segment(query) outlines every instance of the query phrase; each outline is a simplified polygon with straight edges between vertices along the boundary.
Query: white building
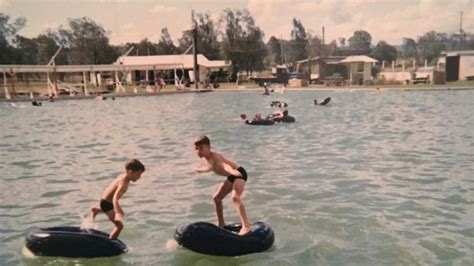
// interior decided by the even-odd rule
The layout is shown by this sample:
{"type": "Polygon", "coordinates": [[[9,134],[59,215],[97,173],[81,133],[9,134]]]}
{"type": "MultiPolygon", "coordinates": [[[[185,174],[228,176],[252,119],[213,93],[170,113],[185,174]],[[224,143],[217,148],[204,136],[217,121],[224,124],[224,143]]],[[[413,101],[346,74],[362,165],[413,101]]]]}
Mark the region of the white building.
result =
{"type": "MultiPolygon", "coordinates": [[[[131,68],[144,65],[151,66],[150,71],[173,70],[176,78],[178,70],[185,71],[190,71],[189,76],[192,82],[194,78],[193,72],[194,64],[193,54],[187,55],[165,55],[143,56],[120,56],[114,64],[126,66],[131,68]]],[[[203,81],[211,71],[217,71],[222,68],[223,70],[231,65],[223,60],[208,60],[203,54],[198,54],[197,61],[199,68],[199,81],[203,81]]],[[[128,72],[126,76],[127,82],[133,82],[132,73],[128,72]]],[[[149,73],[147,70],[145,73],[147,80],[154,79],[154,77],[149,77],[149,73]]]]}
{"type": "Polygon", "coordinates": [[[442,52],[440,58],[438,59],[437,66],[438,70],[445,71],[446,75],[446,81],[452,81],[463,80],[474,79],[474,50],[467,50],[463,51],[458,51],[442,52]]]}
{"type": "Polygon", "coordinates": [[[373,65],[379,60],[363,55],[357,55],[353,56],[349,56],[342,60],[337,63],[339,64],[343,64],[347,66],[349,74],[349,83],[353,85],[362,85],[368,80],[372,80],[372,76],[371,71],[373,65]]]}

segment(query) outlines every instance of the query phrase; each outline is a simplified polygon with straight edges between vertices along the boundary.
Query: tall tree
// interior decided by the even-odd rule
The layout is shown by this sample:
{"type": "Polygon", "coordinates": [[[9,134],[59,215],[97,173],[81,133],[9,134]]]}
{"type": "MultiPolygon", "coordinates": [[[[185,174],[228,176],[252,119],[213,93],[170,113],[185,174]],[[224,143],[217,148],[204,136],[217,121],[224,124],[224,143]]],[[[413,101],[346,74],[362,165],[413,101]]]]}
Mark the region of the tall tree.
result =
{"type": "Polygon", "coordinates": [[[305,29],[303,25],[300,20],[293,18],[292,22],[293,26],[291,33],[291,38],[290,45],[291,49],[288,51],[288,55],[290,62],[295,62],[299,60],[306,59],[307,57],[307,51],[308,37],[305,29]]]}
{"type": "Polygon", "coordinates": [[[337,38],[339,39],[339,43],[341,47],[345,47],[346,45],[346,38],[342,37],[337,38]]]}
{"type": "Polygon", "coordinates": [[[263,61],[267,53],[265,45],[263,41],[264,33],[259,27],[255,25],[254,19],[246,9],[234,11],[226,8],[221,16],[221,22],[225,24],[225,31],[223,35],[223,43],[222,48],[225,59],[232,61],[232,75],[235,79],[237,72],[244,70],[248,72],[264,69],[263,61]]]}
{"type": "Polygon", "coordinates": [[[363,51],[367,53],[369,53],[372,39],[371,35],[367,31],[361,30],[354,32],[353,36],[348,39],[349,47],[349,48],[363,51]]]}
{"type": "Polygon", "coordinates": [[[38,54],[37,44],[35,40],[34,39],[30,39],[22,36],[17,36],[16,39],[16,45],[17,47],[15,52],[16,58],[15,62],[18,64],[29,64],[33,65],[37,64],[37,52],[38,54]]]}
{"type": "Polygon", "coordinates": [[[323,44],[321,39],[315,35],[308,34],[308,38],[307,49],[306,47],[308,57],[311,58],[317,56],[323,56],[323,44]]]}
{"type": "Polygon", "coordinates": [[[410,38],[403,38],[403,42],[401,48],[401,57],[406,59],[411,58],[415,58],[416,60],[418,56],[417,51],[417,46],[416,41],[410,38]]]}
{"type": "Polygon", "coordinates": [[[26,23],[26,19],[23,17],[18,18],[13,21],[10,21],[10,17],[0,12],[0,64],[11,64],[20,63],[15,61],[15,55],[16,51],[14,46],[16,46],[16,33],[22,28],[23,28],[26,23]]]}
{"type": "Polygon", "coordinates": [[[168,28],[164,27],[161,31],[161,38],[159,43],[158,44],[157,49],[159,54],[168,55],[172,54],[176,54],[178,51],[177,47],[174,44],[169,33],[168,28]]]}
{"type": "MultiPolygon", "coordinates": [[[[213,60],[221,58],[220,47],[218,40],[218,33],[217,26],[212,20],[209,14],[197,13],[195,21],[197,29],[198,39],[198,51],[209,59],[213,60]]],[[[187,50],[192,44],[192,29],[184,31],[181,38],[179,40],[179,46],[181,53],[187,50]]]]}
{"type": "Polygon", "coordinates": [[[396,47],[393,46],[384,41],[380,41],[372,51],[370,54],[370,56],[380,61],[385,61],[390,62],[394,61],[397,57],[397,52],[398,54],[396,47]]]}
{"type": "Polygon", "coordinates": [[[281,48],[282,48],[279,40],[273,36],[269,39],[269,40],[267,44],[267,52],[268,50],[267,57],[267,61],[266,65],[270,66],[274,66],[282,63],[281,48]]]}
{"type": "Polygon", "coordinates": [[[445,44],[447,40],[446,34],[438,33],[434,31],[431,31],[426,33],[422,36],[418,38],[417,49],[418,47],[418,53],[422,60],[426,60],[431,63],[433,63],[435,59],[439,56],[442,51],[446,49],[446,45],[445,44]]]}
{"type": "Polygon", "coordinates": [[[148,38],[146,38],[137,43],[128,43],[127,46],[134,46],[134,49],[131,54],[136,55],[142,56],[155,55],[159,54],[158,50],[158,46],[156,43],[152,43],[148,38]]]}
{"type": "Polygon", "coordinates": [[[58,43],[65,47],[69,48],[69,59],[71,64],[108,64],[114,62],[117,56],[117,52],[109,45],[109,39],[106,32],[103,27],[88,17],[82,17],[84,18],[70,19],[69,24],[70,29],[65,29],[61,28],[56,32],[49,31],[49,35],[54,37],[57,43],[58,43]]]}

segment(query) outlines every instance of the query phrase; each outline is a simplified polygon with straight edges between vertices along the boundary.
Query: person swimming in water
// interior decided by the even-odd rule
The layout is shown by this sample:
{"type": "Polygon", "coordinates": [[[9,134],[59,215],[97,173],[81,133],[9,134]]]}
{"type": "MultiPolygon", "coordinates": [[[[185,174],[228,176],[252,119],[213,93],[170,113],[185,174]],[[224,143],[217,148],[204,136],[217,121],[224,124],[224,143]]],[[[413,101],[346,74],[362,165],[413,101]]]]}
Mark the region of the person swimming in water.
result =
{"type": "Polygon", "coordinates": [[[314,99],[314,105],[322,105],[322,106],[326,105],[331,101],[331,97],[328,97],[324,99],[323,102],[319,103],[318,103],[317,99],[314,99]]]}

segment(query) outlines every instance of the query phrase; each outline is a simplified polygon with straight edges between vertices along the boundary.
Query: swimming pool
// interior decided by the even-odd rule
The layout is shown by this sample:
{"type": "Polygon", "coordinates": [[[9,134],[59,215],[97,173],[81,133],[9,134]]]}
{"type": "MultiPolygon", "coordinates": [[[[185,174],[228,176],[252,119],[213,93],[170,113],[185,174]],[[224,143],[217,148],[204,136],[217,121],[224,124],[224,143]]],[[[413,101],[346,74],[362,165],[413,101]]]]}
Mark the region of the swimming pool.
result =
{"type": "MultiPolygon", "coordinates": [[[[119,98],[115,101],[100,101],[88,100],[47,102],[41,107],[0,105],[0,167],[2,174],[0,181],[0,260],[3,265],[65,263],[71,260],[56,258],[26,258],[22,253],[23,242],[28,232],[39,227],[81,224],[81,214],[87,213],[90,206],[98,201],[105,186],[121,171],[127,158],[139,158],[148,168],[139,181],[131,186],[121,201],[125,212],[124,229],[120,237],[131,249],[130,253],[119,257],[89,260],[72,260],[86,265],[152,265],[188,265],[250,264],[309,265],[319,264],[342,265],[412,264],[472,264],[474,249],[473,173],[474,143],[474,90],[418,92],[388,91],[383,93],[335,91],[288,91],[284,94],[260,95],[260,91],[226,92],[167,95],[156,97],[119,98]],[[213,174],[195,174],[193,170],[202,163],[195,154],[192,142],[195,135],[208,134],[214,148],[246,168],[249,178],[243,198],[251,222],[263,221],[271,225],[276,235],[274,247],[270,251],[231,259],[201,255],[177,248],[172,239],[176,225],[198,221],[215,221],[215,212],[211,197],[217,184],[224,179],[213,174]],[[239,114],[272,113],[271,100],[283,100],[288,103],[290,115],[296,117],[296,123],[262,127],[245,125],[239,122],[239,114]],[[326,107],[312,105],[315,98],[321,100],[330,95],[332,102],[326,107]]],[[[228,197],[223,204],[227,223],[237,221],[236,213],[228,197]]],[[[110,232],[111,225],[102,214],[95,223],[100,230],[110,232]]]]}

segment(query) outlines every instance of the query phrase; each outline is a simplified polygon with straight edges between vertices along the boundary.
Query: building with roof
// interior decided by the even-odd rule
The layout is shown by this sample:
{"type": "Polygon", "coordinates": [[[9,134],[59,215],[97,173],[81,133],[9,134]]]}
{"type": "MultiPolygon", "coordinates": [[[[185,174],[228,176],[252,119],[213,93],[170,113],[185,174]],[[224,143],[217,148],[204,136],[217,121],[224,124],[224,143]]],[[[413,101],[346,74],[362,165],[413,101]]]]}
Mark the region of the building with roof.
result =
{"type": "Polygon", "coordinates": [[[446,75],[446,81],[470,80],[474,80],[474,50],[467,50],[463,51],[456,51],[442,52],[438,60],[437,65],[438,70],[445,71],[446,75]]]}
{"type": "Polygon", "coordinates": [[[353,56],[349,56],[339,62],[339,64],[343,64],[347,66],[349,74],[349,83],[352,85],[363,85],[367,81],[372,79],[371,68],[379,61],[375,59],[365,55],[357,55],[353,56]]]}
{"type": "MultiPolygon", "coordinates": [[[[147,80],[154,80],[154,72],[158,71],[169,70],[174,71],[174,79],[178,78],[182,80],[184,76],[189,77],[190,81],[193,81],[194,77],[193,73],[194,63],[193,54],[185,54],[183,55],[165,55],[143,56],[122,56],[118,58],[114,64],[117,65],[123,65],[132,68],[135,66],[147,65],[153,67],[147,71],[139,70],[135,71],[135,75],[133,77],[131,72],[126,73],[126,78],[127,82],[132,83],[137,80],[137,78],[145,78],[147,80]],[[142,77],[140,72],[144,72],[146,74],[142,77]]],[[[228,68],[231,64],[223,60],[210,60],[201,54],[197,54],[197,62],[199,69],[199,81],[203,81],[211,72],[228,68]]]]}
{"type": "Polygon", "coordinates": [[[339,56],[315,57],[296,62],[307,68],[311,76],[311,80],[315,79],[324,80],[336,73],[338,73],[352,85],[362,85],[368,80],[372,80],[371,70],[373,65],[379,61],[365,55],[354,55],[350,56],[339,56]]]}

